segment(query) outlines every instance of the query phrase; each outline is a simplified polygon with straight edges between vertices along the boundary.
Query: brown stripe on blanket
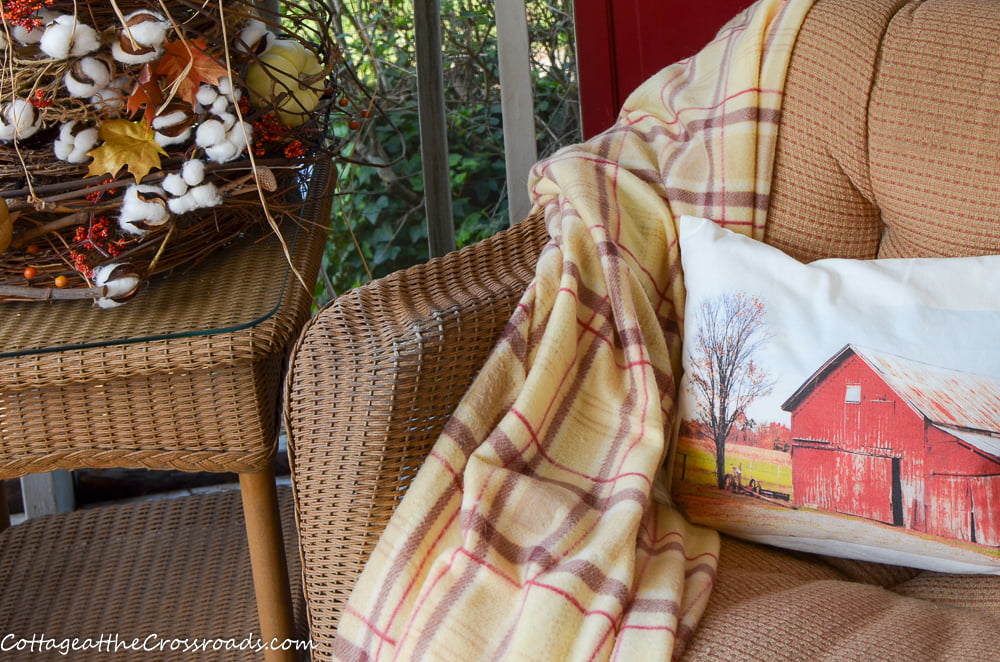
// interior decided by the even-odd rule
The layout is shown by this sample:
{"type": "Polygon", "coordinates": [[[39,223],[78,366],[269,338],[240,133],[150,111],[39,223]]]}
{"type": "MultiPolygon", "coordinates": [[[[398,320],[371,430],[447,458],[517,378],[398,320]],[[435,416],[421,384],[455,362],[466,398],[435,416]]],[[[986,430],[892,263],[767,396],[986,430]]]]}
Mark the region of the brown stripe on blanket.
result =
{"type": "Polygon", "coordinates": [[[665,599],[642,598],[633,600],[628,603],[628,611],[634,613],[663,613],[677,616],[680,612],[680,606],[676,601],[665,599]]]}
{"type": "MultiPolygon", "coordinates": [[[[454,482],[450,485],[441,487],[441,492],[428,512],[420,521],[415,530],[415,535],[408,538],[398,550],[398,555],[394,557],[387,576],[393,580],[404,575],[404,571],[413,559],[418,557],[425,538],[434,525],[439,523],[440,515],[446,511],[446,506],[461,492],[454,482]]],[[[393,582],[389,581],[382,584],[379,588],[378,598],[375,603],[375,607],[365,620],[373,624],[381,622],[383,611],[388,608],[392,608],[394,604],[389,600],[389,595],[393,587],[393,582]]],[[[376,632],[374,626],[366,629],[362,646],[370,650],[372,638],[376,632]]]]}
{"type": "MultiPolygon", "coordinates": [[[[562,489],[577,499],[578,503],[570,513],[575,512],[576,508],[582,507],[591,510],[603,512],[618,504],[631,499],[643,506],[649,503],[647,496],[637,490],[627,489],[608,496],[599,493],[612,484],[605,475],[590,478],[587,489],[578,484],[539,474],[537,468],[540,463],[547,460],[540,454],[535,454],[529,463],[525,462],[524,455],[502,431],[496,430],[491,434],[489,442],[505,469],[535,478],[562,489]]],[[[497,514],[494,507],[489,513],[497,514]]]]}
{"type": "Polygon", "coordinates": [[[751,207],[766,211],[768,207],[769,199],[768,195],[751,191],[743,191],[728,189],[721,191],[698,191],[676,188],[670,188],[667,193],[671,200],[708,209],[723,206],[733,207],[737,206],[744,207],[751,207]]]}

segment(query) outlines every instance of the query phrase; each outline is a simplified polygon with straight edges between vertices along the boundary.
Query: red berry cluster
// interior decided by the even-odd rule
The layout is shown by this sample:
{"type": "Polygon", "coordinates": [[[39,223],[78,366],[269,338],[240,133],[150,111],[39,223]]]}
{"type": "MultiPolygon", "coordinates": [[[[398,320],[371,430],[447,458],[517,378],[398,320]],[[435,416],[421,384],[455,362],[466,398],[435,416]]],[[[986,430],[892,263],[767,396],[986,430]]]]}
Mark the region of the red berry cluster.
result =
{"type": "Polygon", "coordinates": [[[289,159],[299,158],[306,155],[306,148],[300,140],[293,140],[285,146],[284,153],[285,157],[289,159]]]}
{"type": "Polygon", "coordinates": [[[121,253],[127,243],[125,239],[112,239],[110,222],[105,216],[95,217],[87,226],[79,226],[76,230],[74,236],[75,247],[69,252],[74,267],[77,271],[85,276],[90,277],[93,266],[104,259],[117,256],[121,253]]]}
{"type": "Polygon", "coordinates": [[[266,155],[271,148],[284,141],[289,131],[289,129],[272,112],[264,115],[258,120],[252,122],[254,139],[253,152],[255,156],[262,157],[266,155]]]}
{"type": "MultiPolygon", "coordinates": [[[[86,199],[95,204],[101,200],[104,195],[114,196],[118,190],[113,189],[99,190],[86,194],[86,199]]],[[[102,184],[107,184],[113,180],[109,178],[103,181],[102,184]]]]}
{"type": "Polygon", "coordinates": [[[53,105],[53,99],[45,99],[45,90],[37,89],[34,96],[30,99],[30,103],[37,108],[42,109],[53,105]]]}
{"type": "Polygon", "coordinates": [[[42,26],[42,19],[35,14],[41,9],[53,5],[56,0],[6,0],[3,4],[3,11],[0,11],[0,17],[11,24],[23,27],[28,31],[42,26]]]}

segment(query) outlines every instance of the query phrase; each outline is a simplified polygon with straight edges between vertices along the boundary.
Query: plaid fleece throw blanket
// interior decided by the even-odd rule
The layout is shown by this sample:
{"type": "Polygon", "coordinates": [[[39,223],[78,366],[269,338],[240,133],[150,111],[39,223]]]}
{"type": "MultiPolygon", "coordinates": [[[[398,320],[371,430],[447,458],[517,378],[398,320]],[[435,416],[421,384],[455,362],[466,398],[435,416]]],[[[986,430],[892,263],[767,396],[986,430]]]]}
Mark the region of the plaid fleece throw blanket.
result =
{"type": "Polygon", "coordinates": [[[668,452],[680,358],[683,291],[674,221],[681,214],[709,217],[735,230],[762,237],[785,69],[808,0],[763,0],[732,20],[703,51],[658,73],[631,96],[614,127],[591,140],[558,153],[533,168],[531,185],[535,203],[544,209],[551,242],[543,252],[536,273],[499,342],[394,515],[358,583],[340,623],[334,652],[342,660],[666,660],[680,655],[708,601],[720,546],[715,532],[689,525],[670,505],[653,499],[655,477],[668,452]]]}

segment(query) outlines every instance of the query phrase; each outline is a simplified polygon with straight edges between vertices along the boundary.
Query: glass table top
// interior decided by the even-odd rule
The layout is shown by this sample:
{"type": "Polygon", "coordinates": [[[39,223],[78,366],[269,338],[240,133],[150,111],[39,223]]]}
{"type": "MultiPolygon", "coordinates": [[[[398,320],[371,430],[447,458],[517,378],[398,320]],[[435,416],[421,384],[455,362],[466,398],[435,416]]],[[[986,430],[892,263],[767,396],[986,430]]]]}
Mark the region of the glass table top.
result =
{"type": "MultiPolygon", "coordinates": [[[[200,264],[145,282],[139,293],[122,306],[106,310],[96,307],[91,300],[0,302],[0,358],[122,344],[232,332],[258,325],[276,314],[287,287],[302,287],[285,255],[280,242],[267,224],[263,222],[240,239],[212,254],[200,264]]],[[[303,223],[321,221],[308,208],[317,202],[309,199],[302,213],[303,218],[317,220],[296,222],[289,219],[282,222],[282,233],[294,257],[310,230],[303,223]]],[[[322,171],[310,184],[311,190],[321,189],[326,176],[322,171]]]]}

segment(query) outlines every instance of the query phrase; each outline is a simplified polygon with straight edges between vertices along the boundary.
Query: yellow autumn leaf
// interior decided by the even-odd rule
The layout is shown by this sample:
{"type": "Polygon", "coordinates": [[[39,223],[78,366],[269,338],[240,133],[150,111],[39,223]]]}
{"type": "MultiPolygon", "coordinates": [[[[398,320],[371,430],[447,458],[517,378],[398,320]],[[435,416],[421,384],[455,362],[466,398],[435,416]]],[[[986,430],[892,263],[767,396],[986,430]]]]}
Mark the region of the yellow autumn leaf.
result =
{"type": "Polygon", "coordinates": [[[162,147],[155,142],[153,129],[143,122],[133,122],[123,119],[113,119],[102,122],[99,131],[99,137],[103,141],[102,145],[88,152],[93,159],[88,168],[88,175],[117,174],[124,166],[134,177],[136,182],[140,182],[152,169],[160,167],[161,163],[160,155],[166,154],[162,147]]]}

